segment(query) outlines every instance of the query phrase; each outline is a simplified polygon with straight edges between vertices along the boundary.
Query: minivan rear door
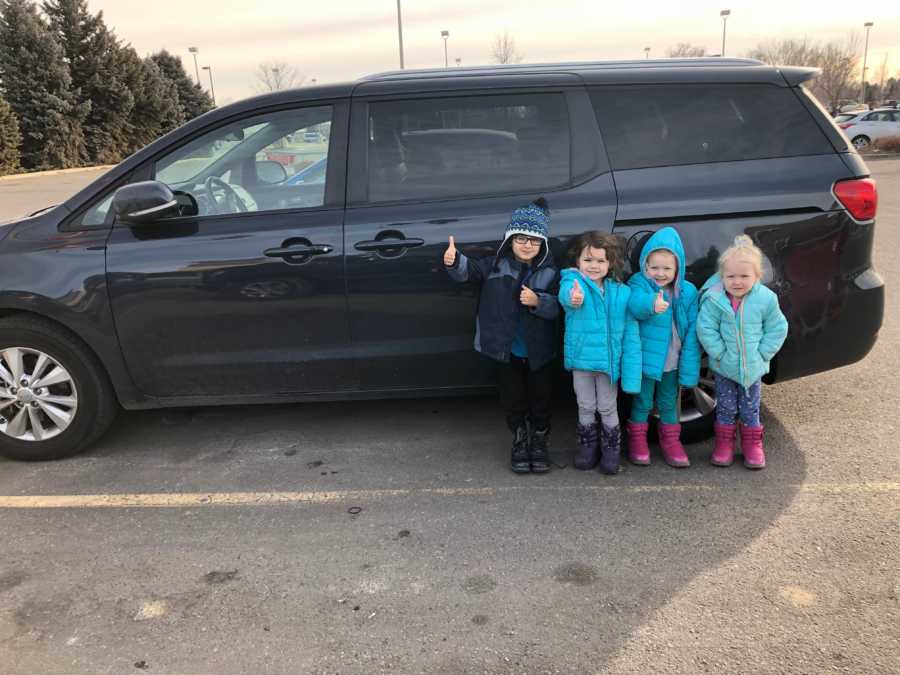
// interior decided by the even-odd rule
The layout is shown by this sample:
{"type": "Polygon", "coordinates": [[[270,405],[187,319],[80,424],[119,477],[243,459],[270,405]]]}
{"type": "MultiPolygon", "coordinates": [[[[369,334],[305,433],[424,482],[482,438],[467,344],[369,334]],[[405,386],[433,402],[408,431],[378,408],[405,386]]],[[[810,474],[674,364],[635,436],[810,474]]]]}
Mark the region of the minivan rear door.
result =
{"type": "Polygon", "coordinates": [[[374,390],[460,388],[491,384],[494,374],[489,362],[472,350],[479,289],[470,284],[456,284],[448,277],[441,260],[451,234],[462,253],[473,258],[494,257],[513,209],[544,195],[551,207],[553,246],[559,254],[569,237],[586,229],[611,230],[617,202],[588,97],[574,76],[557,75],[520,88],[492,89],[482,76],[462,89],[448,82],[419,82],[415,93],[393,92],[389,82],[364,83],[353,95],[350,147],[349,202],[345,218],[346,267],[351,336],[361,387],[374,390]]]}

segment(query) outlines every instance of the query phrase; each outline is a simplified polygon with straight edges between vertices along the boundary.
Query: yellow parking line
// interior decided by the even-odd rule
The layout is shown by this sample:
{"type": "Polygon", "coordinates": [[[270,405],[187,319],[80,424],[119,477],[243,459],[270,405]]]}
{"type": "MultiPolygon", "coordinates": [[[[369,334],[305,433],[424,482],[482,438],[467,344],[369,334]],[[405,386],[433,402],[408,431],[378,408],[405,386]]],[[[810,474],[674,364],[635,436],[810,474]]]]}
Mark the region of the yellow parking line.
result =
{"type": "MultiPolygon", "coordinates": [[[[99,508],[183,508],[188,507],[299,504],[314,504],[370,501],[387,498],[429,496],[464,497],[498,496],[507,493],[522,491],[651,493],[682,492],[720,492],[732,489],[726,486],[698,484],[694,485],[663,485],[523,486],[468,488],[427,488],[325,491],[233,492],[203,493],[160,493],[0,496],[0,509],[99,508]]],[[[876,483],[828,484],[771,484],[768,488],[779,488],[804,494],[847,494],[852,495],[900,492],[900,482],[882,482],[876,483]]]]}

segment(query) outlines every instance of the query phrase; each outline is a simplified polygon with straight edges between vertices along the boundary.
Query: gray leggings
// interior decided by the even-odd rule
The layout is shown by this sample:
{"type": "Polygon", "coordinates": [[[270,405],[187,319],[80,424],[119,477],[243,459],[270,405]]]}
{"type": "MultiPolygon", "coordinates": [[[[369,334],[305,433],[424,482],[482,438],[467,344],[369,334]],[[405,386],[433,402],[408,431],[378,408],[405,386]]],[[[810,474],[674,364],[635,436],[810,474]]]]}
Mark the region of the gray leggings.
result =
{"type": "Polygon", "coordinates": [[[599,412],[603,425],[610,428],[618,426],[619,422],[617,407],[617,386],[611,383],[608,374],[592,371],[575,370],[572,372],[574,389],[577,399],[579,423],[583,425],[589,425],[595,423],[595,413],[599,412]]]}

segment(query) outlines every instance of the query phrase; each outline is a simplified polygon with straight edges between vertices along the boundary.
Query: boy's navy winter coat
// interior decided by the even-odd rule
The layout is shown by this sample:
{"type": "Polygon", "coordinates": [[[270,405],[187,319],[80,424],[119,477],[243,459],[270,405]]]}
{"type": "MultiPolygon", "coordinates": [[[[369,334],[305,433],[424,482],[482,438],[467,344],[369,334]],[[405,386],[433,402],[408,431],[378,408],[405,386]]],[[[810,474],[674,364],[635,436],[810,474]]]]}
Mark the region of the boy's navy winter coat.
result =
{"type": "Polygon", "coordinates": [[[694,387],[698,384],[701,358],[701,353],[696,331],[696,323],[698,312],[698,293],[696,287],[685,279],[685,254],[679,234],[674,228],[666,227],[653,234],[641,250],[639,270],[631,276],[628,283],[631,290],[629,309],[638,321],[642,347],[642,366],[644,376],[657,381],[661,380],[672,335],[672,321],[674,313],[675,325],[682,343],[678,369],[678,381],[681,386],[694,387]],[[644,274],[646,261],[651,253],[660,249],[665,249],[675,254],[679,266],[674,284],[674,297],[667,298],[670,304],[665,312],[656,315],[653,310],[655,300],[660,290],[656,283],[644,274]]]}
{"type": "Polygon", "coordinates": [[[451,278],[458,282],[470,281],[481,286],[477,313],[474,346],[477,351],[494,360],[506,363],[510,360],[511,348],[520,319],[523,323],[529,365],[532,370],[537,370],[548,363],[556,356],[558,336],[556,320],[560,311],[557,300],[558,274],[549,252],[536,267],[519,263],[513,256],[509,245],[503,245],[496,257],[471,260],[458,250],[455,265],[446,268],[451,278]],[[533,308],[522,305],[519,299],[523,284],[535,292],[540,300],[538,306],[533,308]]]}
{"type": "Polygon", "coordinates": [[[565,311],[564,362],[566,370],[580,370],[606,373],[614,384],[621,378],[621,389],[628,393],[639,393],[641,386],[641,344],[637,322],[627,309],[631,292],[628,286],[607,278],[602,281],[603,293],[598,284],[582,275],[576,268],[562,270],[559,296],[559,300],[565,311]],[[571,305],[570,296],[576,279],[585,296],[581,306],[577,308],[571,305]]]}
{"type": "Polygon", "coordinates": [[[787,336],[788,324],[779,307],[778,299],[774,292],[758,282],[744,298],[735,313],[725,290],[720,276],[716,274],[707,281],[701,292],[700,310],[697,326],[699,339],[709,357],[709,366],[715,372],[748,388],[769,371],[771,360],[781,347],[787,336]]]}

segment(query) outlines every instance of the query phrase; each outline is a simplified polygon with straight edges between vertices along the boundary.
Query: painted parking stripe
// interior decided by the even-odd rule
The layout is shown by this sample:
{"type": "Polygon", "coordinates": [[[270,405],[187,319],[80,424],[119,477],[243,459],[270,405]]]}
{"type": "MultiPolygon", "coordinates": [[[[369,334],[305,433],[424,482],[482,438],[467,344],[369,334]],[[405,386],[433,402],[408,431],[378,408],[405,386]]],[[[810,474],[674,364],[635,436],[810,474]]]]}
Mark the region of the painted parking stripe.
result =
{"type": "MultiPolygon", "coordinates": [[[[678,493],[705,492],[710,493],[730,491],[731,486],[695,485],[581,486],[523,486],[468,488],[421,488],[377,490],[251,492],[100,494],[68,495],[34,495],[0,496],[0,509],[101,508],[172,508],[226,506],[257,506],[291,504],[319,504],[366,501],[403,497],[492,497],[522,491],[603,493],[678,493]]],[[[829,484],[772,484],[769,488],[779,487],[802,494],[825,495],[855,495],[900,493],[900,481],[875,483],[829,484]]]]}

